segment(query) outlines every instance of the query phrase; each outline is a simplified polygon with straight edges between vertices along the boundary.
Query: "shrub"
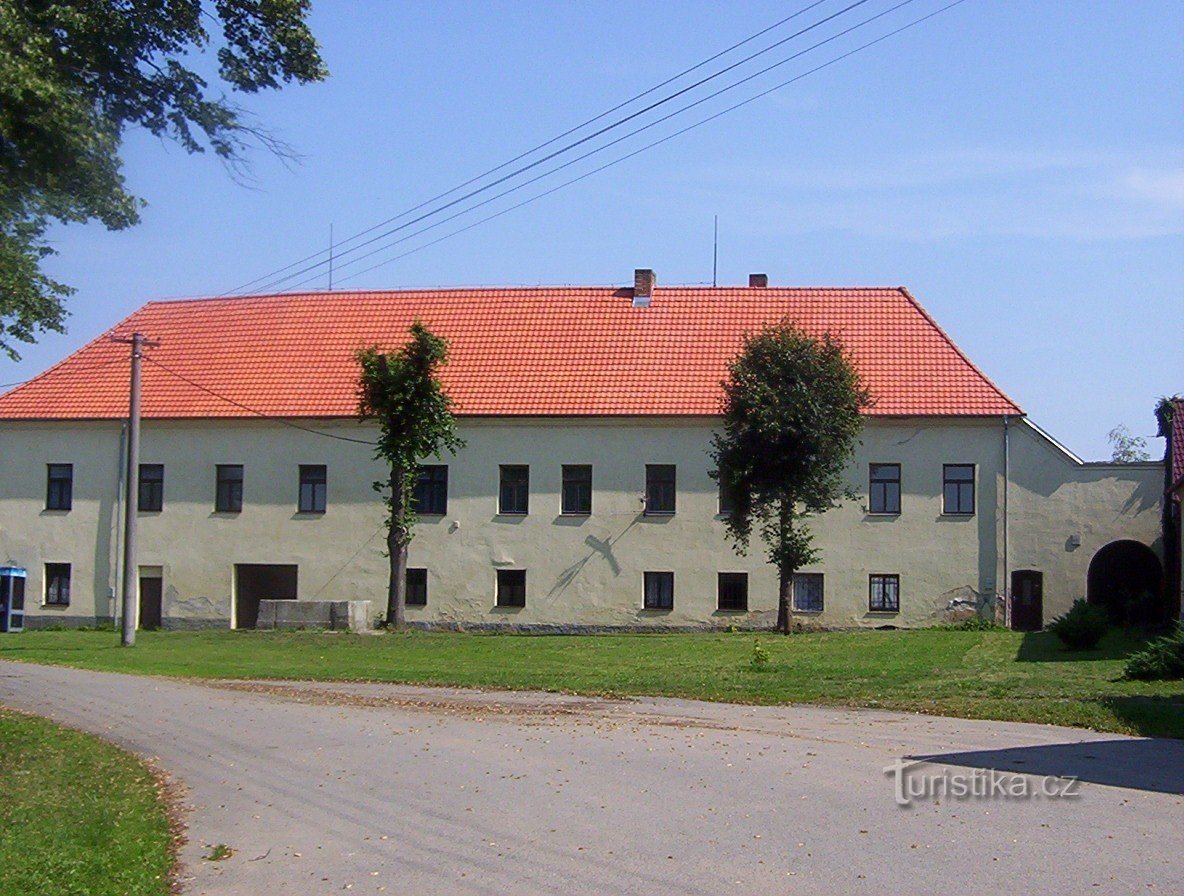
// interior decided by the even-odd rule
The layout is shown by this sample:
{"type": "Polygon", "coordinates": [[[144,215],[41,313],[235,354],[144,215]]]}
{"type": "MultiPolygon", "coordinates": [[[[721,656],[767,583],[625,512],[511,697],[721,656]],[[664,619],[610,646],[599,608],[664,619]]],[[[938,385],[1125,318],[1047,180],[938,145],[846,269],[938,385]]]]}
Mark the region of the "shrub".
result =
{"type": "Polygon", "coordinates": [[[1184,625],[1178,625],[1173,633],[1153,640],[1143,649],[1131,655],[1128,659],[1124,669],[1124,677],[1128,679],[1148,681],[1157,680],[1176,680],[1184,678],[1184,625]]]}
{"type": "Polygon", "coordinates": [[[1073,604],[1069,611],[1057,618],[1050,624],[1049,629],[1071,650],[1086,650],[1095,648],[1107,630],[1108,623],[1107,613],[1099,607],[1090,605],[1083,599],[1078,598],[1073,604]]]}
{"type": "Polygon", "coordinates": [[[1005,628],[997,624],[992,620],[982,616],[977,615],[958,622],[949,623],[936,626],[937,629],[945,631],[1005,631],[1005,628]]]}
{"type": "Polygon", "coordinates": [[[755,671],[763,671],[769,668],[770,662],[770,656],[766,648],[763,647],[757,638],[754,643],[754,647],[752,657],[750,661],[750,667],[755,671]]]}

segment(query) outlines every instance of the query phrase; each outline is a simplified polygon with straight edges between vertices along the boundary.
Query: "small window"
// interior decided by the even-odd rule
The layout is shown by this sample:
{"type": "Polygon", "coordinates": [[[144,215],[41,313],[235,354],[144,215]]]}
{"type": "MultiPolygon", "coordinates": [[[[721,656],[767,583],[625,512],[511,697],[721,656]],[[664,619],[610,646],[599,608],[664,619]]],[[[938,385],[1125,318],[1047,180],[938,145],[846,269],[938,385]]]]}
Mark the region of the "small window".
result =
{"type": "Polygon", "coordinates": [[[899,574],[874,574],[869,577],[869,610],[875,612],[899,612],[899,574]]]}
{"type": "Polygon", "coordinates": [[[525,465],[500,465],[499,514],[516,515],[524,515],[528,513],[529,479],[529,467],[525,465]]]}
{"type": "Polygon", "coordinates": [[[447,511],[448,465],[421,465],[414,493],[415,511],[422,515],[445,515],[447,511]]]}
{"type": "Polygon", "coordinates": [[[676,492],[676,465],[668,465],[646,464],[646,495],[645,514],[675,514],[676,492]]]}
{"type": "Polygon", "coordinates": [[[798,573],[793,576],[792,585],[793,608],[796,612],[819,613],[823,612],[824,606],[824,579],[822,574],[816,573],[798,573]]]}
{"type": "Polygon", "coordinates": [[[562,465],[562,482],[561,513],[572,515],[591,515],[592,501],[592,465],[562,465]]]}
{"type": "Polygon", "coordinates": [[[48,464],[46,509],[67,511],[72,508],[72,488],[73,468],[71,464],[48,464]]]}
{"type": "Polygon", "coordinates": [[[644,576],[644,608],[648,610],[673,610],[673,603],[674,573],[663,571],[645,571],[644,576]]]}
{"type": "Polygon", "coordinates": [[[68,606],[70,601],[71,565],[66,563],[46,563],[45,568],[45,605],[68,606]]]}
{"type": "Polygon", "coordinates": [[[325,465],[299,465],[299,488],[298,513],[322,513],[326,512],[327,490],[327,470],[325,465]]]}
{"type": "Polygon", "coordinates": [[[969,515],[975,513],[975,465],[948,464],[943,466],[943,513],[969,515]]]}
{"type": "Polygon", "coordinates": [[[730,516],[735,510],[736,503],[733,491],[721,483],[718,490],[718,515],[723,516],[730,516]]]}
{"type": "Polygon", "coordinates": [[[869,465],[869,512],[875,514],[900,514],[901,468],[900,464],[874,464],[869,465]]]}
{"type": "Polygon", "coordinates": [[[144,512],[160,512],[163,507],[164,466],[160,464],[140,464],[139,469],[138,494],[138,510],[144,512]]]}
{"type": "Polygon", "coordinates": [[[406,574],[405,605],[410,606],[427,606],[427,568],[407,568],[406,574]]]}
{"type": "Polygon", "coordinates": [[[233,513],[242,512],[244,469],[242,465],[216,465],[216,495],[215,508],[216,512],[233,513]]]}
{"type": "Polygon", "coordinates": [[[748,611],[748,573],[728,573],[720,572],[718,576],[718,609],[726,611],[748,611]]]}
{"type": "Polygon", "coordinates": [[[497,574],[497,589],[496,602],[498,607],[525,607],[526,601],[526,570],[498,569],[497,574]]]}

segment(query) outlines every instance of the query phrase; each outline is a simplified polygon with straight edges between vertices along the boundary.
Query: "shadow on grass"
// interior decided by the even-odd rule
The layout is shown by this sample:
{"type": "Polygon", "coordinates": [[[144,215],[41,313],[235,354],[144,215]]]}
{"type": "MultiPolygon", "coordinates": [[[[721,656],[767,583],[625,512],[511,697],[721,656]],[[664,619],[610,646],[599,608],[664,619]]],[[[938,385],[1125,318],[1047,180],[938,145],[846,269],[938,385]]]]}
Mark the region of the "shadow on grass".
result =
{"type": "Polygon", "coordinates": [[[1116,716],[1145,737],[1161,737],[1184,738],[1184,692],[1170,695],[1144,696],[1113,696],[1096,698],[1098,703],[1108,708],[1116,716]]]}
{"type": "Polygon", "coordinates": [[[1090,650],[1069,650],[1052,631],[1028,632],[1023,637],[1015,658],[1017,662],[1052,662],[1122,660],[1145,645],[1146,637],[1123,630],[1112,630],[1105,635],[1097,648],[1090,650]]]}
{"type": "Polygon", "coordinates": [[[931,763],[994,770],[998,772],[1043,776],[1073,777],[1081,781],[1123,788],[1171,794],[1184,794],[1184,740],[1160,738],[1092,741],[953,753],[911,756],[907,758],[931,763]]]}

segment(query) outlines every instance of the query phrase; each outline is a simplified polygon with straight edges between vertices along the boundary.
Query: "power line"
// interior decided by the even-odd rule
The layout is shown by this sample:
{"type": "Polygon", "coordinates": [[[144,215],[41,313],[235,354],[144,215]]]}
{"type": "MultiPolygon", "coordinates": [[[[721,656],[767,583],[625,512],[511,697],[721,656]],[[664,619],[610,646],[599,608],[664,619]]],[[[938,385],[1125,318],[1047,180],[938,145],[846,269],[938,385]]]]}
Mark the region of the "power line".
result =
{"type": "MultiPolygon", "coordinates": [[[[412,226],[506,182],[657,108],[798,37],[870,1],[856,0],[849,5],[749,56],[693,83],[622,118],[506,174],[395,227],[368,239],[341,253],[340,258],[385,238],[394,233],[412,226]]],[[[320,261],[265,284],[259,289],[265,292],[301,275],[323,267],[326,262],[320,261]]]]}
{"type": "MultiPolygon", "coordinates": [[[[816,0],[805,7],[719,52],[612,107],[490,169],[483,172],[394,216],[390,217],[343,240],[339,245],[343,246],[361,237],[446,197],[549,146],[618,111],[772,31],[829,0],[816,0]]],[[[297,266],[320,256],[323,251],[317,251],[305,257],[245,283],[221,295],[238,293],[262,281],[271,279],[297,266]]]]}
{"type": "Polygon", "coordinates": [[[258,417],[274,421],[294,429],[311,434],[342,441],[373,446],[378,444],[372,441],[354,438],[321,431],[298,425],[283,417],[271,415],[265,413],[219,393],[162,364],[154,358],[146,355],[143,359],[167,373],[209,395],[258,417]]]}
{"type": "MultiPolygon", "coordinates": [[[[339,267],[346,268],[433,229],[505,197],[612,147],[763,75],[823,46],[847,35],[916,1],[902,0],[895,5],[855,24],[798,52],[661,117],[548,170],[410,233],[345,262],[339,267]]],[[[789,80],[729,108],[719,114],[724,114],[804,77],[804,75],[789,80]]],[[[622,161],[685,132],[693,128],[684,128],[655,143],[648,145],[617,160],[622,161]]],[[[403,225],[356,247],[358,249],[401,230],[408,225],[403,225]]],[[[315,276],[294,285],[295,289],[320,277],[315,276]]],[[[561,184],[560,188],[583,179],[587,174],[561,184]]],[[[338,279],[339,283],[347,281],[360,272],[338,279]]],[[[604,170],[615,162],[593,170],[590,174],[604,170]]],[[[550,190],[535,198],[539,198],[556,191],[550,190]]],[[[837,58],[845,58],[862,48],[837,58]]],[[[700,123],[718,118],[717,114],[700,123]]],[[[810,74],[818,69],[812,69],[805,74],[810,74]]],[[[517,208],[526,203],[521,203],[511,208],[517,208]]]]}
{"type": "MultiPolygon", "coordinates": [[[[950,3],[811,69],[661,138],[614,160],[557,185],[549,189],[410,250],[350,274],[339,281],[344,282],[420,251],[536,201],[612,167],[738,109],[887,40],[961,4],[967,0],[955,0],[950,3]]],[[[389,249],[401,239],[372,253],[389,249]]],[[[419,234],[431,228],[424,228],[419,234]]]]}

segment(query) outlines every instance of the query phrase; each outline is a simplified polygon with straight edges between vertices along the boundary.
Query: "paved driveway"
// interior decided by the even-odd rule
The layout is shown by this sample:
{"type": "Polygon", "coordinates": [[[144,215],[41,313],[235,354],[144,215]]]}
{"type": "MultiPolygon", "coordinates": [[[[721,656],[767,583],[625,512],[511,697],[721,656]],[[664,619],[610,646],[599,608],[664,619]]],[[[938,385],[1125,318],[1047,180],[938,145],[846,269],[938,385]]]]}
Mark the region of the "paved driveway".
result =
{"type": "Polygon", "coordinates": [[[623,701],[376,685],[281,683],[200,684],[3,662],[0,666],[0,701],[99,734],[158,761],[187,787],[189,842],[183,851],[186,893],[613,894],[690,894],[1109,893],[1184,893],[1184,741],[1134,739],[1052,727],[804,707],[762,708],[661,699],[623,701]],[[882,771],[900,758],[933,757],[905,773],[904,798],[928,781],[951,792],[917,797],[908,808],[896,804],[894,776],[882,771]],[[1043,787],[1044,775],[1075,775],[1083,781],[1072,798],[1024,797],[1016,791],[1043,787]],[[213,863],[201,858],[217,842],[236,850],[228,861],[213,863]],[[953,798],[957,783],[992,795],[953,798]],[[1023,771],[991,780],[989,769],[1023,771]]]}

